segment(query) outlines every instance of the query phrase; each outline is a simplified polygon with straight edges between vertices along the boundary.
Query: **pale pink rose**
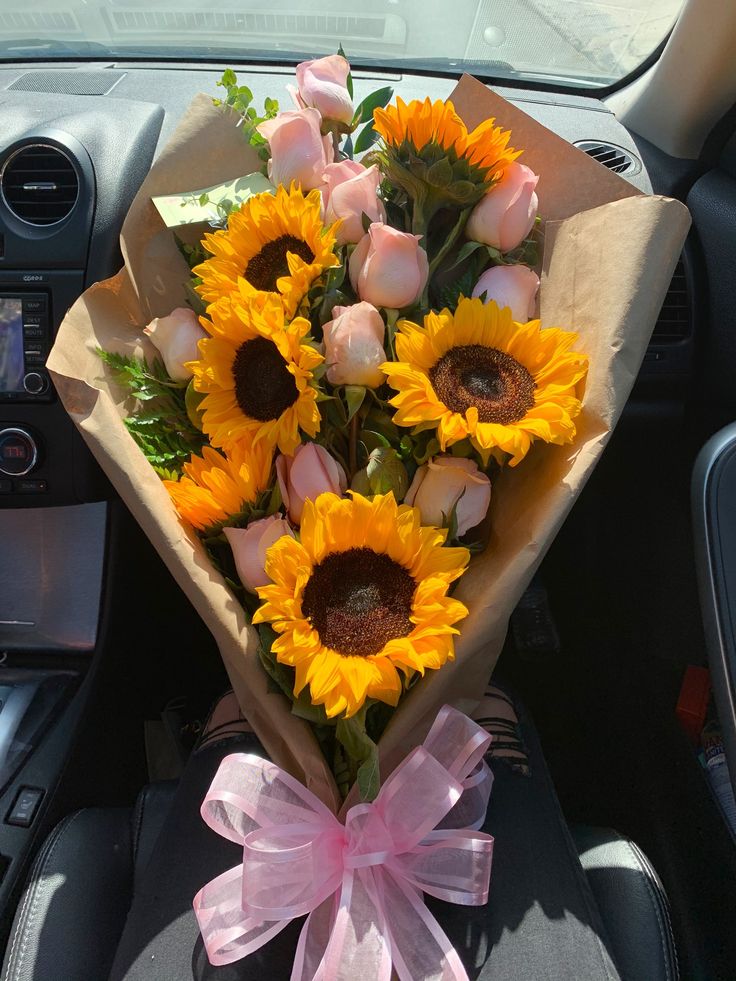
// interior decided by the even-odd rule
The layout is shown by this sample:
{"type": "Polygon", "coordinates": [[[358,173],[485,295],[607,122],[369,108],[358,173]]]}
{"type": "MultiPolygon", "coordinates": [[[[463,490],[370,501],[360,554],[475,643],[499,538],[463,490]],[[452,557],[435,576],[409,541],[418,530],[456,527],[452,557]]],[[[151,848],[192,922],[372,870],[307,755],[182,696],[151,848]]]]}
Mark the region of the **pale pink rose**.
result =
{"type": "Polygon", "coordinates": [[[324,325],[325,360],[328,366],[327,377],[332,385],[360,385],[375,389],[385,381],[385,375],[378,368],[387,359],[384,350],[385,325],[380,313],[372,304],[363,301],[350,306],[334,306],[333,311],[333,320],[324,325]]]}
{"type": "Polygon", "coordinates": [[[258,125],[257,130],[268,141],[271,155],[268,165],[268,177],[275,185],[282,184],[287,187],[294,181],[305,191],[319,187],[323,182],[322,174],[326,166],[333,161],[334,151],[331,138],[320,133],[321,118],[319,113],[314,107],[279,113],[275,118],[267,120],[258,125]]]}
{"type": "Polygon", "coordinates": [[[487,475],[481,472],[475,462],[469,459],[447,455],[440,455],[431,459],[418,469],[403,502],[419,509],[423,524],[442,527],[457,503],[456,515],[458,535],[462,536],[465,532],[479,524],[488,512],[491,496],[491,484],[487,475]]]}
{"type": "Polygon", "coordinates": [[[310,498],[313,502],[322,493],[331,492],[341,496],[347,488],[347,477],[341,465],[320,445],[310,442],[299,445],[293,456],[280,455],[276,461],[276,472],[283,502],[288,512],[289,517],[295,525],[300,523],[305,500],[310,498]]]}
{"type": "Polygon", "coordinates": [[[238,575],[245,589],[254,594],[257,587],[266,585],[271,582],[265,571],[266,550],[275,542],[284,536],[295,537],[289,523],[278,514],[250,522],[245,529],[227,527],[223,529],[233,554],[238,575]]]}
{"type": "Polygon", "coordinates": [[[373,223],[350,257],[349,268],[350,281],[360,298],[378,307],[401,308],[411,305],[420,297],[428,278],[428,261],[426,253],[419,243],[421,236],[402,232],[382,223],[373,223]]]}
{"type": "Polygon", "coordinates": [[[349,124],[352,120],[354,112],[351,98],[347,89],[347,82],[350,66],[346,59],[339,55],[333,55],[301,63],[296,68],[296,75],[298,90],[294,93],[297,103],[302,107],[315,107],[323,118],[349,124]]]}
{"type": "Polygon", "coordinates": [[[467,238],[483,243],[505,252],[513,250],[526,238],[534,225],[538,208],[538,199],[535,189],[539,179],[530,168],[513,161],[506,168],[501,181],[492,187],[471,212],[465,231],[467,238]]]}
{"type": "Polygon", "coordinates": [[[198,317],[191,308],[182,307],[174,309],[167,317],[156,318],[144,328],[144,332],[160,353],[169,376],[175,381],[186,381],[192,377],[192,371],[186,367],[187,362],[199,360],[198,341],[208,336],[200,325],[198,317]]]}
{"type": "Polygon", "coordinates": [[[536,273],[525,265],[498,265],[490,268],[482,274],[472,292],[474,298],[486,293],[485,303],[494,301],[499,308],[509,307],[513,319],[518,322],[526,322],[533,317],[535,309],[535,300],[540,281],[536,273]]]}
{"type": "Polygon", "coordinates": [[[380,175],[376,166],[366,167],[354,161],[346,160],[339,163],[329,164],[325,169],[323,176],[326,186],[324,194],[325,212],[325,224],[331,224],[341,218],[342,222],[337,231],[337,241],[339,245],[359,242],[365,233],[362,217],[365,213],[372,222],[384,222],[386,217],[384,205],[376,194],[380,181],[380,175]]]}

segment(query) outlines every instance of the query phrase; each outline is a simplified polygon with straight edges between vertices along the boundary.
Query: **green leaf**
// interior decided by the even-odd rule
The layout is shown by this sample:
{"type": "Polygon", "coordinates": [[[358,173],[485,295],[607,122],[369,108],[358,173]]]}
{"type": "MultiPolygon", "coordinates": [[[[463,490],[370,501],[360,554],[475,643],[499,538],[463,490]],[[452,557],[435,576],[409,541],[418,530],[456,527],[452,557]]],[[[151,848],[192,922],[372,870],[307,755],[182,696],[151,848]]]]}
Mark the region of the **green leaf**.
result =
{"type": "Polygon", "coordinates": [[[375,800],[380,790],[380,770],[378,750],[374,743],[374,749],[369,757],[359,768],[357,774],[357,783],[361,800],[364,802],[371,802],[375,800]]]}
{"type": "Polygon", "coordinates": [[[345,385],[345,400],[348,412],[347,421],[349,423],[362,406],[366,395],[366,388],[363,386],[345,385]]]}
{"type": "Polygon", "coordinates": [[[485,244],[473,241],[467,241],[459,251],[452,266],[449,267],[450,270],[457,267],[479,249],[484,249],[488,248],[485,244]]]}
{"type": "Polygon", "coordinates": [[[356,109],[353,119],[353,126],[357,126],[362,123],[373,119],[373,113],[376,108],[384,108],[392,98],[394,91],[392,87],[387,86],[373,92],[364,99],[356,109]]]}
{"type": "Polygon", "coordinates": [[[417,464],[421,466],[438,453],[440,452],[440,445],[438,440],[429,431],[425,434],[421,434],[420,438],[416,442],[416,448],[414,454],[414,458],[417,464]],[[421,436],[430,436],[425,443],[421,438],[421,436]]]}
{"type": "Polygon", "coordinates": [[[453,181],[453,172],[451,163],[446,156],[428,168],[426,178],[428,182],[435,187],[444,188],[448,187],[453,181]]]}
{"type": "Polygon", "coordinates": [[[374,129],[371,121],[359,133],[354,145],[354,149],[355,155],[366,151],[378,140],[379,136],[378,132],[374,129]]]}
{"type": "MultiPolygon", "coordinates": [[[[354,93],[352,73],[349,71],[346,82],[346,87],[349,95],[352,100],[353,97],[353,91],[354,93]]],[[[342,45],[340,42],[338,49],[337,54],[344,58],[349,62],[342,45]]]]}
{"type": "Polygon", "coordinates": [[[391,445],[390,441],[381,433],[365,429],[361,431],[360,437],[369,455],[373,450],[381,448],[389,448],[391,445]]]}

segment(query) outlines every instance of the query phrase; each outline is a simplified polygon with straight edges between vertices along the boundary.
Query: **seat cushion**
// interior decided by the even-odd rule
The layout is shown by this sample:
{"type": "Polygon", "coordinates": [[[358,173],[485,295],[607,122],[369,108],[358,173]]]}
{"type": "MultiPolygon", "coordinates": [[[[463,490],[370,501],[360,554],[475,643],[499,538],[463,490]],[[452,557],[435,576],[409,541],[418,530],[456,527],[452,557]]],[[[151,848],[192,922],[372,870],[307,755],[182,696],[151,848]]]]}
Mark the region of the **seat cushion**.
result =
{"type": "Polygon", "coordinates": [[[578,853],[602,917],[610,942],[613,956],[623,981],[675,981],[679,976],[675,945],[670,921],[668,901],[663,887],[651,864],[638,846],[612,829],[577,826],[571,829],[578,853]]]}
{"type": "Polygon", "coordinates": [[[141,793],[135,808],[89,808],[72,813],[58,825],[46,840],[32,868],[17,910],[6,953],[2,981],[98,981],[107,978],[134,894],[137,879],[147,863],[176,788],[174,783],[151,785],[141,793]]]}

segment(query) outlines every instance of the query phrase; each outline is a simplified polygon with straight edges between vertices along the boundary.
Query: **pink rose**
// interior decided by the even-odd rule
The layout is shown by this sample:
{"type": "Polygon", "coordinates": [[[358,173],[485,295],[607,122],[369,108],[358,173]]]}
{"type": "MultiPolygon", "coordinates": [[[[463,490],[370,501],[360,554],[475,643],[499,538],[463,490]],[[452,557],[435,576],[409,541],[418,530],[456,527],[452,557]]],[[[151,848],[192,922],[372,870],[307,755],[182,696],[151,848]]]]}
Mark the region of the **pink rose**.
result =
{"type": "Polygon", "coordinates": [[[296,68],[296,75],[298,90],[295,95],[297,103],[302,107],[313,107],[318,110],[323,118],[349,124],[352,120],[354,112],[351,98],[347,89],[347,82],[350,66],[346,59],[339,55],[333,55],[301,63],[296,68]]]}
{"type": "Polygon", "coordinates": [[[337,231],[337,241],[339,245],[359,242],[365,233],[361,216],[365,213],[372,222],[383,222],[386,217],[384,206],[376,194],[380,181],[380,175],[376,166],[365,168],[362,164],[348,160],[338,163],[329,164],[325,169],[323,177],[326,184],[325,201],[325,224],[331,224],[340,218],[342,222],[337,231]]]}
{"type": "Polygon", "coordinates": [[[310,442],[299,445],[293,456],[280,455],[276,461],[276,472],[283,502],[288,512],[289,517],[295,525],[300,523],[305,500],[310,499],[314,501],[321,493],[328,492],[342,495],[347,488],[347,477],[342,467],[322,446],[310,442]]]}
{"type": "Polygon", "coordinates": [[[491,495],[491,484],[489,478],[480,471],[474,460],[446,455],[440,455],[431,459],[418,469],[403,502],[419,509],[423,524],[443,527],[454,506],[457,505],[456,516],[459,537],[480,523],[488,511],[491,495]]]}
{"type": "Polygon", "coordinates": [[[156,318],[144,328],[144,332],[160,353],[169,376],[175,381],[186,381],[192,377],[192,371],[186,366],[188,362],[200,360],[198,345],[199,340],[209,336],[200,325],[198,317],[190,308],[181,307],[175,309],[166,317],[156,318]]]}
{"type": "Polygon", "coordinates": [[[287,187],[294,181],[305,191],[319,187],[323,182],[322,174],[327,164],[331,163],[334,157],[333,143],[329,135],[323,137],[320,131],[321,119],[319,112],[313,108],[282,112],[272,119],[267,120],[258,125],[257,130],[269,143],[271,155],[268,165],[268,177],[275,185],[282,184],[287,187]]]}
{"type": "Polygon", "coordinates": [[[295,536],[288,522],[279,515],[275,514],[268,517],[253,521],[244,528],[223,528],[224,533],[232,550],[238,575],[245,589],[254,594],[257,587],[266,585],[271,582],[265,571],[266,550],[282,536],[295,536]]]}
{"type": "Polygon", "coordinates": [[[385,327],[383,319],[377,309],[369,303],[363,301],[351,306],[334,306],[333,311],[333,320],[324,325],[325,360],[328,366],[327,377],[332,385],[360,385],[375,389],[383,383],[385,376],[378,368],[386,359],[384,348],[385,327]]]}
{"type": "Polygon", "coordinates": [[[492,187],[471,212],[465,231],[466,238],[483,243],[505,252],[513,250],[527,237],[533,226],[537,215],[538,201],[535,189],[539,179],[529,168],[513,161],[506,168],[501,181],[492,187]]]}
{"type": "Polygon", "coordinates": [[[411,305],[420,297],[428,279],[428,261],[426,253],[419,244],[420,236],[401,232],[386,224],[373,223],[350,257],[349,268],[350,281],[360,298],[378,307],[401,308],[411,305]]]}
{"type": "Polygon", "coordinates": [[[525,265],[498,265],[490,268],[482,274],[472,292],[472,297],[479,297],[486,292],[486,303],[494,301],[499,308],[509,307],[513,319],[518,322],[526,322],[533,317],[535,309],[535,298],[539,287],[540,281],[536,273],[525,265]]]}

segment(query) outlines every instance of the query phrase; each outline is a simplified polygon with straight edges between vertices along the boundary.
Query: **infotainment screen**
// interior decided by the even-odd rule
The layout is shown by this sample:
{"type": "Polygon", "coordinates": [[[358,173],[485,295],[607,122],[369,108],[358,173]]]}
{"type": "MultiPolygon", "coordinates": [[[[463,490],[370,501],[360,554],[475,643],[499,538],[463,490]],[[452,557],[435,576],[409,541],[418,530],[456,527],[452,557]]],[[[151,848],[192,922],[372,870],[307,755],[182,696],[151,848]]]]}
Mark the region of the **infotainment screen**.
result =
{"type": "Polygon", "coordinates": [[[24,346],[22,304],[21,298],[5,297],[0,297],[0,393],[22,392],[25,369],[24,364],[24,346]]]}

